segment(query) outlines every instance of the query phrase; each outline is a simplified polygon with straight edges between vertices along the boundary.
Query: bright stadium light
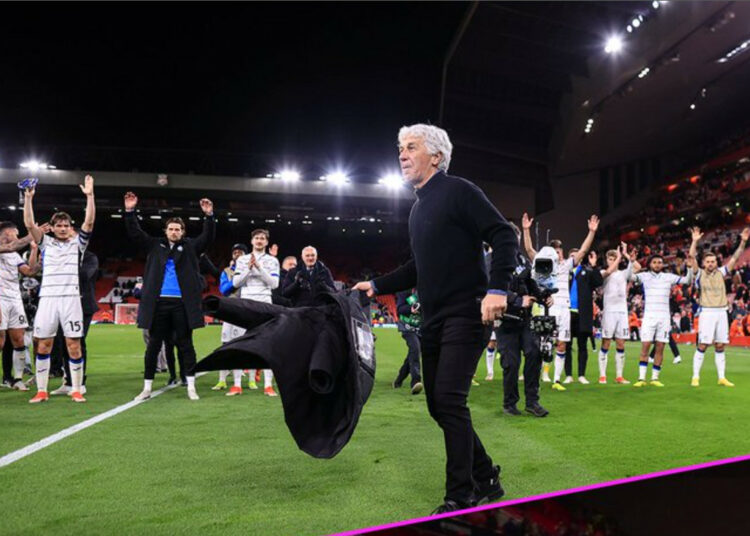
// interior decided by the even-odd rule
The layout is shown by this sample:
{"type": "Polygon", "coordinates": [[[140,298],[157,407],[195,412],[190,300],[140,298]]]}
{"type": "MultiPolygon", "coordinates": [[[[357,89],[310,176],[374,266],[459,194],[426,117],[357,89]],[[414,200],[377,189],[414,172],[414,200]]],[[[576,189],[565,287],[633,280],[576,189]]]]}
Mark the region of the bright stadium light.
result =
{"type": "Polygon", "coordinates": [[[347,175],[342,172],[338,171],[333,173],[319,177],[321,180],[329,182],[336,186],[342,186],[348,183],[349,179],[347,175]]]}
{"type": "Polygon", "coordinates": [[[403,186],[404,182],[400,174],[390,173],[378,179],[378,183],[384,185],[389,189],[394,190],[401,188],[403,186]]]}
{"type": "Polygon", "coordinates": [[[607,39],[604,49],[606,53],[611,54],[615,54],[621,51],[623,47],[623,42],[620,36],[614,35],[607,39]]]}
{"type": "Polygon", "coordinates": [[[301,177],[300,173],[294,170],[283,170],[279,175],[282,181],[288,182],[292,182],[299,181],[301,177]]]}
{"type": "Polygon", "coordinates": [[[55,166],[51,166],[46,163],[41,162],[34,160],[23,162],[20,164],[20,168],[27,169],[32,172],[36,172],[40,170],[55,169],[55,166]]]}
{"type": "Polygon", "coordinates": [[[646,67],[638,74],[638,78],[641,79],[648,75],[650,71],[650,68],[646,67]]]}
{"type": "Polygon", "coordinates": [[[642,21],[638,18],[634,18],[631,23],[631,24],[634,28],[638,28],[640,26],[641,22],[642,21]]]}

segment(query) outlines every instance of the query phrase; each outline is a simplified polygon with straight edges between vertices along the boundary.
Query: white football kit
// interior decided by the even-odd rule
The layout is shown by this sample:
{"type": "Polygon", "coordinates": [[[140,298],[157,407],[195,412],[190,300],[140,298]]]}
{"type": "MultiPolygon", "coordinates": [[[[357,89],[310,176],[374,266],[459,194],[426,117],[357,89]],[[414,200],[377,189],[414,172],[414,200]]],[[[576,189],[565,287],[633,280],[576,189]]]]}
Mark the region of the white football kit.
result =
{"type": "Polygon", "coordinates": [[[671,318],[669,305],[672,286],[678,284],[689,284],[692,280],[692,270],[688,269],[687,275],[683,276],[662,272],[658,274],[650,271],[637,274],[633,277],[643,285],[644,299],[644,312],[641,330],[641,340],[645,342],[654,341],[664,343],[669,342],[669,336],[671,329],[671,318]]]}
{"type": "Polygon", "coordinates": [[[552,295],[553,299],[553,304],[549,310],[551,315],[555,317],[558,332],[557,341],[562,342],[568,342],[571,340],[570,317],[570,306],[569,277],[575,266],[574,262],[572,258],[568,258],[557,265],[556,280],[556,287],[558,291],[552,295]]]}
{"type": "Polygon", "coordinates": [[[45,235],[40,246],[42,262],[42,281],[39,293],[40,299],[34,323],[34,336],[42,339],[55,337],[59,326],[62,325],[64,336],[68,338],[79,338],[83,336],[83,316],[81,304],[81,291],[79,285],[79,260],[88,245],[90,234],[80,230],[77,237],[64,241],[45,235]]]}
{"type": "Polygon", "coordinates": [[[15,252],[0,254],[0,330],[15,329],[24,329],[28,327],[28,323],[19,286],[19,267],[27,264],[19,254],[15,252]]]}
{"type": "Polygon", "coordinates": [[[632,276],[632,266],[629,262],[627,270],[618,270],[606,277],[603,284],[602,331],[602,339],[618,339],[627,340],[630,336],[628,318],[627,293],[627,285],[632,276]]]}

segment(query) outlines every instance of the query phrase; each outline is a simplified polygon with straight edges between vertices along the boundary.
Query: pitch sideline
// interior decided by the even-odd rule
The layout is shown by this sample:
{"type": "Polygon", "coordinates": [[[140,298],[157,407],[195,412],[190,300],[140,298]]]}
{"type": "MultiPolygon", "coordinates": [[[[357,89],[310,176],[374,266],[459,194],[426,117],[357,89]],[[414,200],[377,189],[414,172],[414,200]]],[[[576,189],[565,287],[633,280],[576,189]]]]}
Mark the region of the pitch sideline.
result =
{"type": "MultiPolygon", "coordinates": [[[[74,434],[150,400],[163,393],[178,386],[179,385],[170,385],[153,392],[149,399],[136,401],[134,400],[111,409],[77,424],[71,426],[33,443],[27,446],[0,457],[0,468],[7,466],[53,444],[62,440],[74,434]]],[[[196,375],[196,377],[203,376],[207,372],[203,372],[196,375]]]]}

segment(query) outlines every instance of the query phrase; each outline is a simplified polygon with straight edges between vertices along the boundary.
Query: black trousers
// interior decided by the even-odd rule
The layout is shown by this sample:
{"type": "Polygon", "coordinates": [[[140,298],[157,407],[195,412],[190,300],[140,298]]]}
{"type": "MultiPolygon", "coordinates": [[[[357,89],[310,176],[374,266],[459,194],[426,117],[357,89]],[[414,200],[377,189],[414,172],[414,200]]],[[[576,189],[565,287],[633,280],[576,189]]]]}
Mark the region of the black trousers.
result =
{"type": "Polygon", "coordinates": [[[566,376],[572,376],[572,344],[573,340],[577,340],[578,358],[578,376],[585,376],[586,367],[588,358],[588,349],[587,345],[591,337],[591,332],[581,332],[579,328],[579,313],[571,310],[571,341],[567,344],[565,358],[565,372],[566,376]]]}
{"type": "MultiPolygon", "coordinates": [[[[12,384],[14,379],[13,368],[13,345],[7,332],[4,345],[2,349],[2,365],[3,373],[2,378],[4,382],[6,381],[12,384]]],[[[33,352],[33,349],[29,350],[33,352]]]]}
{"type": "MultiPolygon", "coordinates": [[[[673,332],[670,332],[668,344],[674,358],[680,356],[679,349],[675,341],[673,332]]],[[[653,358],[655,354],[655,349],[656,345],[652,344],[649,356],[653,358]]]]}
{"type": "Polygon", "coordinates": [[[536,406],[539,402],[539,386],[541,363],[539,336],[531,331],[528,322],[524,322],[522,326],[505,328],[501,328],[496,331],[498,348],[501,357],[500,362],[503,369],[503,404],[504,408],[515,407],[519,400],[518,378],[521,362],[521,350],[525,356],[524,369],[524,385],[525,403],[527,407],[536,406]]]}
{"type": "Polygon", "coordinates": [[[401,331],[401,335],[408,347],[408,353],[398,373],[396,381],[399,383],[403,382],[407,376],[411,375],[411,385],[413,387],[417,383],[421,381],[420,366],[420,348],[419,337],[416,331],[401,331]]]}
{"type": "Polygon", "coordinates": [[[492,478],[492,463],[473,427],[467,400],[472,378],[479,359],[489,338],[489,330],[482,325],[480,318],[450,317],[423,329],[421,333],[423,368],[423,380],[429,413],[443,430],[446,454],[446,499],[469,505],[474,499],[475,484],[492,478]]]}
{"type": "Polygon", "coordinates": [[[171,339],[177,347],[178,351],[183,357],[184,369],[187,376],[192,376],[196,361],[196,356],[192,338],[192,331],[189,326],[186,311],[182,300],[175,298],[160,298],[157,302],[149,334],[149,341],[144,358],[145,364],[145,370],[144,379],[153,380],[155,375],[158,355],[164,342],[171,339]]]}

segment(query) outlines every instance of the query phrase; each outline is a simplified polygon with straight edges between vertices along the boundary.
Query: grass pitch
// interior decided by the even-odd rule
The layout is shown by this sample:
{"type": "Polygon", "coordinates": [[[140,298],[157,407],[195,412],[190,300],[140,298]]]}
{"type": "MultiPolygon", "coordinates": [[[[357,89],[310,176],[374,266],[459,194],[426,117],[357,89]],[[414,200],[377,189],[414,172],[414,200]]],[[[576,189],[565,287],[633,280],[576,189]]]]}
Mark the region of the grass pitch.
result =
{"type": "MultiPolygon", "coordinates": [[[[396,330],[377,330],[378,369],[375,387],[350,444],[333,460],[315,460],[297,449],[284,423],[280,401],[246,390],[242,396],[230,398],[210,390],[218,375],[213,372],[197,380],[200,402],[189,402],[183,388],[177,388],[0,469],[0,499],[4,512],[0,534],[213,534],[314,535],[325,534],[426,515],[442,500],[444,481],[443,435],[428,415],[423,395],[411,396],[406,387],[396,391],[390,386],[407,350],[396,330]]],[[[501,409],[501,370],[496,363],[495,381],[486,383],[483,358],[477,376],[481,385],[472,389],[470,404],[476,429],[494,460],[502,465],[507,498],[521,497],[723,458],[750,453],[750,350],[733,348],[727,352],[728,376],[738,387],[717,387],[712,351],[707,352],[700,388],[690,388],[692,347],[682,347],[683,364],[673,365],[668,357],[662,375],[666,388],[573,384],[562,394],[543,384],[541,403],[552,412],[546,419],[503,416],[501,409]]],[[[92,326],[88,341],[90,351],[88,404],[74,404],[65,397],[54,397],[48,404],[28,405],[31,394],[0,390],[0,456],[131,400],[142,389],[142,339],[138,329],[122,326],[92,326]]],[[[196,347],[200,357],[219,344],[219,328],[211,327],[196,331],[196,347]]],[[[637,344],[627,347],[626,378],[637,377],[637,344]]],[[[589,380],[595,382],[598,365],[594,354],[589,363],[589,380]]],[[[161,387],[167,378],[158,374],[154,388],[161,387]]],[[[613,377],[614,355],[610,354],[610,373],[613,377]]]]}

